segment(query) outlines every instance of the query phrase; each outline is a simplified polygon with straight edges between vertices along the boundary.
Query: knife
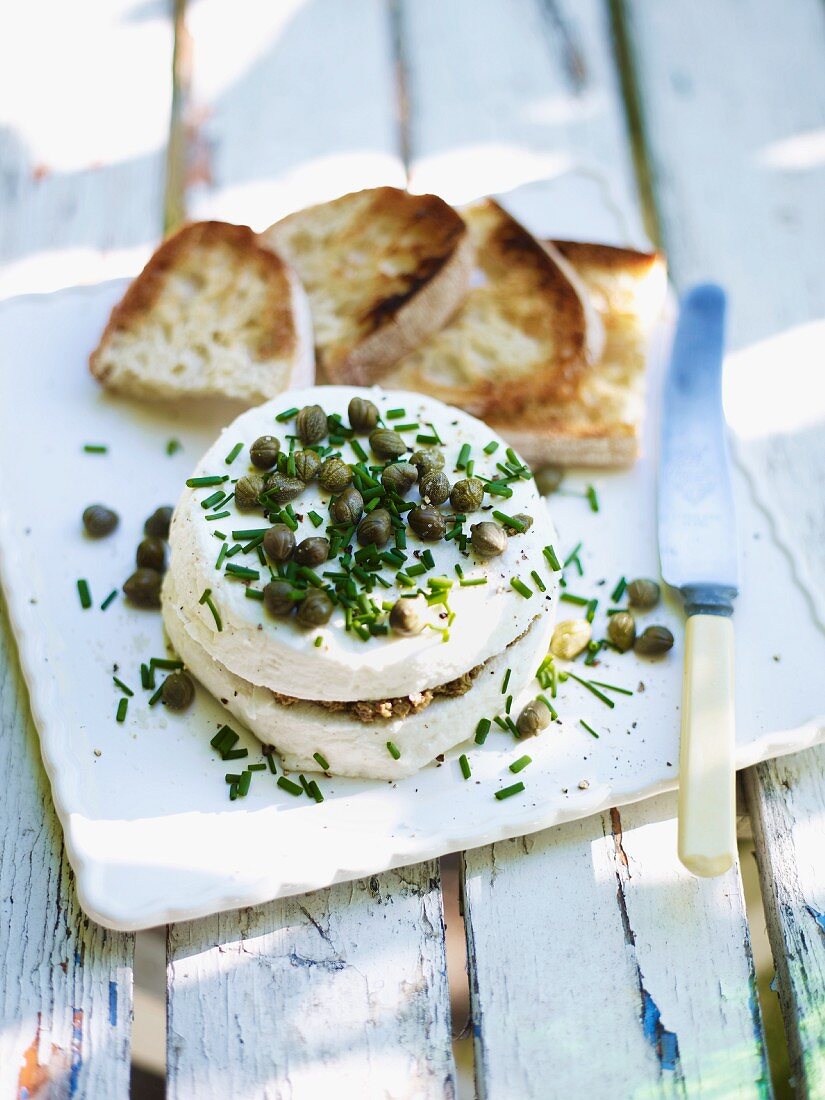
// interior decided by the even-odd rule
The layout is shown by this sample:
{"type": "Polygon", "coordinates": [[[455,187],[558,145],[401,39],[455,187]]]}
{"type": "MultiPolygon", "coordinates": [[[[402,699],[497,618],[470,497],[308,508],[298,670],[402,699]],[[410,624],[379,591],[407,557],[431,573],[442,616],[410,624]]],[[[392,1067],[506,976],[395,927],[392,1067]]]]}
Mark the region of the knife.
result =
{"type": "Polygon", "coordinates": [[[694,874],[708,877],[722,874],[732,866],[736,854],[734,773],[734,680],[732,602],[737,593],[736,531],[721,390],[725,330],[726,298],[723,289],[710,283],[689,289],[682,301],[664,392],[662,442],[658,490],[659,549],[663,579],[682,593],[686,616],[679,787],[678,851],[681,862],[694,874]]]}

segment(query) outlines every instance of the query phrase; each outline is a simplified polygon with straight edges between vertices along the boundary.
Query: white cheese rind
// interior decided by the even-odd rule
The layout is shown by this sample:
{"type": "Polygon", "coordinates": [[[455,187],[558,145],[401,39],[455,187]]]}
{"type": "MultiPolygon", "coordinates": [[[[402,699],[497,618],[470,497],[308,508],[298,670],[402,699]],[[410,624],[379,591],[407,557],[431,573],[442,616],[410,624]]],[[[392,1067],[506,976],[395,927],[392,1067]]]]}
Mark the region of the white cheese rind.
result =
{"type": "MultiPolygon", "coordinates": [[[[319,752],[328,760],[330,773],[355,777],[392,780],[411,775],[437,756],[473,737],[479,719],[501,713],[505,702],[500,689],[506,669],[512,669],[507,691],[514,696],[513,716],[527,699],[523,696],[548,648],[552,623],[549,616],[539,616],[524,636],[502,653],[488,661],[465,696],[437,698],[426,709],[402,718],[363,723],[343,712],[329,712],[308,701],[286,706],[276,700],[271,692],[233,675],[203,650],[188,631],[185,615],[170,610],[165,619],[169,639],[189,670],[211,694],[225,701],[227,709],[264,743],[275,745],[287,770],[318,771],[313,754],[319,752]],[[386,748],[391,740],[401,752],[396,762],[386,748]]],[[[173,583],[167,580],[168,608],[177,606],[173,583]]]]}
{"type": "MultiPolygon", "coordinates": [[[[509,514],[525,512],[535,519],[528,533],[511,537],[503,555],[487,561],[460,555],[454,542],[424,543],[407,530],[409,565],[415,562],[414,552],[430,548],[436,565],[429,575],[456,577],[455,564],[459,561],[467,577],[486,576],[488,584],[471,587],[454,586],[448,599],[455,615],[447,642],[430,629],[413,638],[379,637],[366,642],[344,628],[344,614],[338,607],[325,628],[305,630],[292,619],[273,619],[260,603],[245,598],[243,584],[214,569],[221,543],[214,536],[216,526],[225,532],[266,526],[260,514],[240,512],[230,504],[231,515],[217,523],[209,522],[200,504],[214,489],[185,489],[175,511],[171,533],[171,571],[192,638],[221,664],[244,680],[303,699],[341,700],[376,699],[406,695],[451,680],[506,649],[541,611],[551,613],[558,584],[541,551],[552,539],[552,525],[532,480],[512,482],[512,498],[485,498],[485,502],[509,514]],[[198,602],[207,587],[220,612],[223,630],[218,630],[208,607],[198,602]],[[520,576],[535,593],[528,600],[510,587],[512,576],[520,576]],[[529,574],[537,569],[548,591],[542,595],[529,574]]],[[[506,445],[496,433],[474,417],[422,395],[400,391],[326,386],[291,392],[243,414],[229,426],[198,464],[194,477],[227,472],[236,478],[248,472],[248,447],[259,435],[275,434],[283,441],[295,425],[276,423],[275,415],[288,407],[320,403],[328,413],[339,412],[347,423],[347,406],[354,395],[368,396],[382,410],[405,407],[404,421],[418,421],[426,434],[431,423],[445,442],[446,472],[452,482],[465,475],[453,469],[462,443],[470,442],[477,473],[495,478],[497,461],[505,460],[506,445]],[[238,441],[245,449],[228,469],[224,459],[238,441]],[[482,448],[493,439],[501,444],[493,456],[485,456],[482,448]]],[[[312,509],[327,518],[329,497],[313,481],[292,507],[304,517],[295,539],[324,534],[325,527],[314,528],[306,515],[312,509]]],[[[393,571],[385,570],[391,589],[375,589],[377,599],[394,601],[404,589],[395,587],[393,571]]],[[[255,553],[235,556],[233,561],[259,568],[255,553]]],[[[489,510],[470,515],[467,526],[490,517],[489,510]]],[[[346,460],[357,461],[347,443],[341,449],[346,460]]],[[[414,485],[407,498],[418,503],[418,489],[414,485]]],[[[435,625],[440,625],[437,606],[430,611],[435,625]]],[[[415,431],[404,434],[415,449],[415,431]]],[[[369,450],[365,436],[358,439],[369,450]]]]}

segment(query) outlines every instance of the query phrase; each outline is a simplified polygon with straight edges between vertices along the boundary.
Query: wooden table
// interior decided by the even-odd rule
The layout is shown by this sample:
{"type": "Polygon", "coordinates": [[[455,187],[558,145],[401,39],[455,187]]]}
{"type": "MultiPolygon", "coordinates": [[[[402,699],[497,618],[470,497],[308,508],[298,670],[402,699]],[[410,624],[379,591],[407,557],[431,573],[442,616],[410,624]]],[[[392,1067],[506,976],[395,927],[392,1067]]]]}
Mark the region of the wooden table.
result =
{"type": "MultiPolygon", "coordinates": [[[[0,100],[8,116],[0,129],[0,293],[5,296],[135,271],[163,230],[186,213],[266,225],[281,209],[375,182],[492,190],[566,170],[573,185],[599,193],[614,217],[614,239],[643,240],[643,227],[666,248],[676,286],[713,276],[731,289],[735,348],[822,315],[825,304],[825,130],[825,11],[820,0],[693,0],[689,5],[636,0],[198,0],[172,14],[154,0],[97,0],[61,5],[32,0],[9,11],[0,45],[0,100]]],[[[771,1093],[739,867],[713,881],[692,880],[674,862],[675,802],[670,796],[464,855],[462,873],[478,1093],[490,1097],[760,1096],[771,1093]]],[[[439,866],[428,863],[315,894],[168,928],[168,1089],[170,1097],[450,1097],[455,1088],[439,866]]],[[[119,1098],[128,1094],[133,940],[92,925],[78,908],[39,756],[13,641],[4,620],[0,637],[0,775],[0,1096],[119,1098]]],[[[793,1071],[800,1095],[825,1096],[825,749],[754,768],[744,778],[793,1071]]],[[[819,529],[807,529],[811,546],[825,525],[821,484],[796,456],[818,503],[819,529]]]]}

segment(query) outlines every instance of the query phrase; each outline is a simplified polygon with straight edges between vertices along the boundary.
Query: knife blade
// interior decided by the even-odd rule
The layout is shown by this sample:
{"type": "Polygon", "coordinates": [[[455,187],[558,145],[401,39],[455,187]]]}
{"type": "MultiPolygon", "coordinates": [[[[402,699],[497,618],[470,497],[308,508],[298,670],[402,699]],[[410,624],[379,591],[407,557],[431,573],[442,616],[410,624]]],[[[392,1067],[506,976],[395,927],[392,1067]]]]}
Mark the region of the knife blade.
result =
{"type": "Polygon", "coordinates": [[[738,582],[735,521],[721,390],[725,332],[726,298],[721,287],[704,283],[687,292],[682,301],[665,388],[658,494],[659,545],[662,574],[668,584],[682,591],[687,616],[681,713],[678,846],[680,860],[694,875],[713,876],[727,872],[735,860],[734,719],[733,604],[738,582]]]}

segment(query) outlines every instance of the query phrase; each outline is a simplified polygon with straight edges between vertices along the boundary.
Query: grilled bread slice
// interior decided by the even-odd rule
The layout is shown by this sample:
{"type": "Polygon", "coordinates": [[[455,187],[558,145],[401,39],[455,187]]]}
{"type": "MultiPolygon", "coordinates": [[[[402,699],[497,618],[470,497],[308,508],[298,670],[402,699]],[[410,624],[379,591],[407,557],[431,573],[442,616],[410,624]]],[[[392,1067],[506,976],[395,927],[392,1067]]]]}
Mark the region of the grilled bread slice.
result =
{"type": "Polygon", "coordinates": [[[293,214],[274,224],[263,235],[263,240],[292,263],[308,293],[312,311],[318,365],[327,381],[363,385],[379,380],[394,363],[445,324],[467,294],[472,267],[472,246],[463,220],[444,200],[432,195],[413,195],[390,186],[356,192],[293,214]]]}
{"type": "Polygon", "coordinates": [[[314,372],[310,312],[305,294],[295,274],[279,256],[261,245],[250,228],[218,222],[201,222],[184,226],[161,245],[115,307],[100,342],[90,358],[90,371],[105,387],[129,395],[150,398],[225,396],[256,405],[291,386],[312,384],[314,372]]]}
{"type": "Polygon", "coordinates": [[[645,365],[652,331],[663,310],[667,288],[666,268],[662,255],[590,243],[556,241],[547,243],[574,267],[603,323],[606,337],[602,357],[583,374],[576,397],[562,402],[536,402],[516,417],[492,416],[491,423],[532,464],[621,466],[631,464],[637,456],[645,402],[645,365]]]}
{"type": "Polygon", "coordinates": [[[475,245],[477,266],[473,286],[465,302],[449,324],[401,361],[383,380],[395,388],[420,390],[481,416],[513,416],[537,401],[563,401],[574,395],[582,374],[600,353],[602,340],[601,324],[569,263],[551,246],[543,247],[495,201],[487,199],[461,210],[475,245]]]}

